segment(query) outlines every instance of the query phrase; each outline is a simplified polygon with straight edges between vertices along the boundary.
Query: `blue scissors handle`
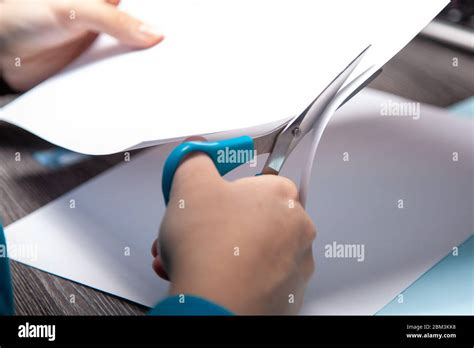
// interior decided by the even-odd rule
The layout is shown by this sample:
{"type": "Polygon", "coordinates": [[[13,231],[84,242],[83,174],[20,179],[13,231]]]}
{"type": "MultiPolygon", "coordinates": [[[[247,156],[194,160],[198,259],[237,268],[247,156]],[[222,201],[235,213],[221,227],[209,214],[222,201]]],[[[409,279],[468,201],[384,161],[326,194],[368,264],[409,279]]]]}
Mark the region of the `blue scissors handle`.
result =
{"type": "Polygon", "coordinates": [[[252,138],[248,136],[240,136],[242,137],[233,138],[220,141],[209,142],[193,141],[182,143],[173,150],[168,157],[164,165],[162,180],[162,190],[166,206],[168,204],[171,189],[175,173],[184,157],[194,152],[202,152],[208,155],[214,163],[220,175],[224,175],[243,164],[253,159],[254,153],[254,142],[252,138]],[[246,156],[234,155],[243,153],[242,150],[246,152],[246,156]],[[229,154],[234,154],[232,158],[227,158],[229,154]]]}

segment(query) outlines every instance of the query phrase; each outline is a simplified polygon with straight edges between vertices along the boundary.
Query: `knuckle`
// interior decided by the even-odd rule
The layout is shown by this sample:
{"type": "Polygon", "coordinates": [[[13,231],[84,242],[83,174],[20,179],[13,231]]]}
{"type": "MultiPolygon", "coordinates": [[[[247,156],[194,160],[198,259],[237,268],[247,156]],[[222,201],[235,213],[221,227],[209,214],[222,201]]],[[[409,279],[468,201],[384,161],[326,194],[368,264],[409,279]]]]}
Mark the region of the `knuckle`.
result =
{"type": "Polygon", "coordinates": [[[316,267],[312,251],[312,249],[310,249],[306,256],[302,266],[302,273],[305,280],[309,280],[314,273],[316,267]]]}
{"type": "Polygon", "coordinates": [[[296,199],[298,196],[298,189],[296,185],[293,181],[289,179],[284,177],[278,176],[275,181],[275,185],[277,186],[277,191],[280,196],[286,198],[296,199]]]}
{"type": "Polygon", "coordinates": [[[121,11],[114,11],[113,16],[113,21],[118,25],[116,26],[120,28],[127,27],[129,24],[129,18],[127,14],[121,11]]]}
{"type": "Polygon", "coordinates": [[[315,226],[313,222],[306,212],[304,211],[302,207],[301,208],[301,214],[299,214],[297,218],[301,240],[305,247],[307,247],[312,244],[315,239],[316,239],[317,233],[315,226]]]}
{"type": "Polygon", "coordinates": [[[55,1],[48,3],[49,6],[56,19],[60,24],[61,25],[65,27],[69,27],[73,24],[75,24],[73,22],[69,20],[69,17],[70,11],[74,9],[73,3],[69,0],[64,0],[66,1],[55,1]]]}
{"type": "Polygon", "coordinates": [[[307,226],[305,230],[306,234],[311,242],[315,240],[317,236],[317,232],[316,228],[314,224],[308,216],[307,219],[307,226]]]}

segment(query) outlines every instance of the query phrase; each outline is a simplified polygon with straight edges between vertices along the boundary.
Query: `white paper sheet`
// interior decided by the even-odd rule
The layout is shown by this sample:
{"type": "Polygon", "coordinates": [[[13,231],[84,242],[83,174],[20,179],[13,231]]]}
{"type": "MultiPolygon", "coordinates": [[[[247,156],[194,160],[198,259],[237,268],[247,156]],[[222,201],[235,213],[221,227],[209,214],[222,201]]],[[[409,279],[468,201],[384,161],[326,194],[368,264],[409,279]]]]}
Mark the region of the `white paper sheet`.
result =
{"type": "Polygon", "coordinates": [[[92,154],[104,154],[122,151],[128,148],[153,145],[171,139],[197,134],[219,133],[217,137],[227,136],[227,132],[251,127],[251,135],[272,128],[271,123],[287,119],[301,112],[344,67],[364,48],[372,44],[371,50],[353,76],[373,65],[374,71],[384,64],[415,36],[446,4],[448,0],[359,0],[331,1],[299,0],[138,0],[122,2],[123,9],[161,28],[166,37],[164,42],[150,50],[131,51],[103,35],[90,50],[63,73],[50,79],[6,107],[3,119],[26,129],[51,142],[74,151],[92,154]]]}
{"type": "MultiPolygon", "coordinates": [[[[473,121],[452,116],[444,110],[422,105],[418,121],[406,116],[381,116],[381,109],[407,100],[383,93],[368,90],[361,93],[336,113],[322,139],[313,171],[307,210],[318,228],[318,236],[314,245],[316,272],[310,283],[302,313],[308,314],[374,314],[433,265],[474,232],[472,219],[473,203],[473,121]],[[325,258],[325,247],[333,243],[364,244],[365,253],[363,262],[351,259],[325,258]],[[458,162],[452,161],[453,151],[458,153],[458,162]],[[342,160],[345,152],[349,153],[349,161],[342,160]],[[401,198],[405,208],[397,208],[401,198]]],[[[151,269],[150,245],[156,236],[164,209],[161,191],[161,173],[163,160],[173,145],[165,145],[148,151],[110,170],[6,228],[8,247],[37,245],[37,260],[20,256],[13,258],[35,267],[142,304],[151,306],[166,294],[167,283],[156,276],[151,269]],[[70,208],[70,199],[75,199],[75,209],[70,208]],[[130,256],[123,255],[126,247],[130,247],[130,256]]],[[[288,161],[283,173],[297,181],[310,143],[305,140],[288,161]]],[[[244,166],[229,174],[229,179],[253,175],[256,169],[244,166]]],[[[264,158],[258,157],[258,165],[263,166],[264,158]]]]}

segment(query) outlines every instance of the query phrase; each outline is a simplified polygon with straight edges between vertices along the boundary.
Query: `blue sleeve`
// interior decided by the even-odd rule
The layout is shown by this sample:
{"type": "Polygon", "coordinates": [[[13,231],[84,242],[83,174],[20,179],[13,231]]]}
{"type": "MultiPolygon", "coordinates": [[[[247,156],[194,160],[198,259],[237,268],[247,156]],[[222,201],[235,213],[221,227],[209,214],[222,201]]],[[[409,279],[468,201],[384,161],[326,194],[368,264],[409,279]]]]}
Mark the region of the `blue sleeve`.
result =
{"type": "Polygon", "coordinates": [[[9,265],[9,262],[7,256],[6,243],[1,222],[0,223],[0,315],[14,315],[14,306],[13,295],[9,265]]]}
{"type": "Polygon", "coordinates": [[[158,303],[148,314],[154,316],[229,316],[234,314],[225,308],[203,298],[191,295],[177,295],[175,296],[171,296],[158,303]]]}

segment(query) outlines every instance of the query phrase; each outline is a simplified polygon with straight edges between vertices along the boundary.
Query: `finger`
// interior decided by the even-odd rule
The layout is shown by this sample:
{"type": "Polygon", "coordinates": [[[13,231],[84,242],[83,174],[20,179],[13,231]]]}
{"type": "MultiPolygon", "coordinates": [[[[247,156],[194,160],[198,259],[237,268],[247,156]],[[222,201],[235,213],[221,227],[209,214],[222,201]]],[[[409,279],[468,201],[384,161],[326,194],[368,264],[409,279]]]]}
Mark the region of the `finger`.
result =
{"type": "Polygon", "coordinates": [[[277,191],[281,197],[294,201],[299,203],[299,196],[298,189],[295,183],[290,179],[283,176],[266,175],[263,177],[270,181],[274,181],[277,186],[277,191]]]}
{"type": "Polygon", "coordinates": [[[304,210],[303,213],[304,225],[302,229],[305,236],[306,243],[311,247],[313,243],[317,236],[317,230],[314,223],[307,213],[304,210]]]}
{"type": "Polygon", "coordinates": [[[158,241],[157,239],[153,242],[152,246],[151,251],[153,257],[157,257],[158,253],[158,241]]]}
{"type": "MultiPolygon", "coordinates": [[[[200,152],[195,152],[188,155],[184,158],[176,171],[173,179],[173,183],[171,193],[182,190],[186,191],[191,186],[197,187],[211,184],[217,181],[223,181],[215,165],[212,160],[207,154],[200,152]]],[[[193,137],[185,140],[184,142],[191,141],[205,141],[205,138],[199,137],[193,137]]]]}
{"type": "Polygon", "coordinates": [[[158,256],[154,258],[152,265],[153,268],[156,274],[160,277],[165,280],[169,280],[169,277],[167,273],[164,268],[162,261],[159,255],[158,256]]]}
{"type": "Polygon", "coordinates": [[[165,37],[151,26],[146,24],[126,13],[121,11],[113,4],[105,2],[98,2],[80,1],[71,6],[69,2],[59,2],[58,8],[61,18],[66,19],[62,22],[69,28],[98,32],[104,32],[116,38],[121,42],[125,44],[141,48],[150,47],[162,41],[165,37]],[[74,20],[69,20],[69,15],[71,10],[75,10],[75,15],[74,20]]]}
{"type": "Polygon", "coordinates": [[[312,250],[312,248],[309,248],[304,252],[302,264],[301,265],[301,269],[302,275],[305,281],[307,281],[311,278],[314,273],[315,269],[315,262],[312,250]]]}

